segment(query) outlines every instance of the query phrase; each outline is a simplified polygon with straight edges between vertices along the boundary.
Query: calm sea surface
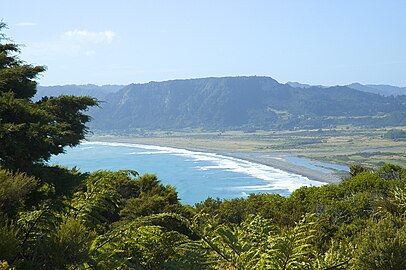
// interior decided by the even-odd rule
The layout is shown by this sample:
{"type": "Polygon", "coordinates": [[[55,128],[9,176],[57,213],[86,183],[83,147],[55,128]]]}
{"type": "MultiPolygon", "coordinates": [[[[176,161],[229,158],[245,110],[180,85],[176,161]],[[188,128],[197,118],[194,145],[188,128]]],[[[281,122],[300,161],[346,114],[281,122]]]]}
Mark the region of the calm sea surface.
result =
{"type": "Polygon", "coordinates": [[[248,194],[261,192],[278,193],[285,196],[290,194],[294,190],[304,185],[313,186],[320,186],[324,183],[310,180],[306,177],[286,172],[264,165],[213,153],[197,152],[181,149],[165,147],[135,144],[95,142],[86,142],[77,147],[68,149],[66,154],[62,154],[52,158],[50,163],[71,167],[75,166],[82,171],[111,170],[131,169],[136,170],[139,174],[150,173],[155,173],[163,184],[169,184],[175,187],[182,202],[188,204],[193,204],[204,200],[208,197],[226,199],[249,196],[248,194]]]}

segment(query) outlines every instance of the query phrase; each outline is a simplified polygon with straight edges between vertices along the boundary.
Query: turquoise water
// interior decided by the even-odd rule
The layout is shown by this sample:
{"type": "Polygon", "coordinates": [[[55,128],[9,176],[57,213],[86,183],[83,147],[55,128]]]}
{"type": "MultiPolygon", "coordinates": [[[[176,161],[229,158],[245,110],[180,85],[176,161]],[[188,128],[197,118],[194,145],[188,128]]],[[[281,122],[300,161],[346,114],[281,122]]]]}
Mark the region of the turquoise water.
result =
{"type": "Polygon", "coordinates": [[[193,204],[204,200],[208,197],[226,199],[244,197],[252,193],[259,193],[263,192],[276,193],[286,196],[296,189],[304,185],[311,186],[320,186],[324,183],[311,180],[306,177],[282,171],[268,166],[217,154],[192,151],[167,147],[133,144],[94,142],[87,142],[77,147],[68,149],[66,153],[53,157],[49,163],[71,167],[75,166],[82,171],[133,169],[140,174],[149,173],[155,173],[163,184],[169,184],[175,187],[182,202],[188,204],[193,204]]]}
{"type": "Polygon", "coordinates": [[[293,156],[289,157],[285,157],[286,160],[292,163],[311,169],[322,172],[329,173],[332,171],[349,171],[349,167],[347,166],[340,165],[336,164],[332,164],[318,161],[312,160],[305,158],[301,158],[293,156]]]}

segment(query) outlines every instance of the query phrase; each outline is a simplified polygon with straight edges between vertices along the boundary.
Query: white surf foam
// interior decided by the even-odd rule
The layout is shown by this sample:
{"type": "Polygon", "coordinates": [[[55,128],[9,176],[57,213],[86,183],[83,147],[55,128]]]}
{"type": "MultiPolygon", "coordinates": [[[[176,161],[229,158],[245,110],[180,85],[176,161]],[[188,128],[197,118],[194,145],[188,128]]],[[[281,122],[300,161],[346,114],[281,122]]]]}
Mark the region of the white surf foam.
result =
{"type": "Polygon", "coordinates": [[[145,155],[160,154],[171,154],[171,152],[169,151],[142,151],[138,152],[131,152],[127,154],[136,155],[145,155]]]}
{"type": "Polygon", "coordinates": [[[235,187],[231,189],[243,189],[253,191],[258,191],[287,190],[291,192],[302,186],[320,186],[326,183],[311,180],[307,177],[277,169],[270,166],[232,157],[211,153],[201,152],[169,147],[127,143],[92,142],[85,142],[82,144],[87,146],[94,145],[100,145],[122,147],[136,148],[149,151],[133,152],[128,153],[131,154],[145,155],[152,154],[167,154],[185,157],[197,161],[205,161],[210,163],[210,165],[197,167],[197,169],[205,171],[215,169],[224,170],[247,175],[249,176],[267,181],[264,185],[235,187]]]}
{"type": "Polygon", "coordinates": [[[79,149],[83,151],[84,150],[92,149],[95,147],[91,146],[87,146],[89,147],[82,147],[79,149]]]}

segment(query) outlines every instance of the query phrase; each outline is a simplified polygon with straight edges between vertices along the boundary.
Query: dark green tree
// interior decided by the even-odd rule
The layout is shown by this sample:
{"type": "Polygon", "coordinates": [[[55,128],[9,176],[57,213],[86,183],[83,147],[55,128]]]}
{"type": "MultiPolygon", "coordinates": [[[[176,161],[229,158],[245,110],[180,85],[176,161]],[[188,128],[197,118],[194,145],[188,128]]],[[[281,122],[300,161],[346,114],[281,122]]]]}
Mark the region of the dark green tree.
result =
{"type": "Polygon", "coordinates": [[[0,21],[0,146],[0,165],[15,170],[29,171],[33,164],[45,162],[53,155],[64,153],[64,147],[78,145],[88,131],[85,125],[91,118],[83,113],[91,106],[97,105],[97,101],[93,98],[89,97],[62,96],[53,98],[45,98],[38,102],[34,102],[30,99],[35,95],[37,83],[35,79],[47,68],[43,66],[36,66],[25,64],[18,56],[20,47],[8,40],[2,32],[6,25],[0,21]]]}
{"type": "Polygon", "coordinates": [[[176,190],[170,185],[165,186],[161,184],[156,175],[152,174],[146,174],[136,179],[134,183],[139,192],[138,196],[130,198],[126,201],[126,206],[120,213],[124,218],[131,219],[143,216],[165,212],[178,212],[180,205],[176,190]]]}

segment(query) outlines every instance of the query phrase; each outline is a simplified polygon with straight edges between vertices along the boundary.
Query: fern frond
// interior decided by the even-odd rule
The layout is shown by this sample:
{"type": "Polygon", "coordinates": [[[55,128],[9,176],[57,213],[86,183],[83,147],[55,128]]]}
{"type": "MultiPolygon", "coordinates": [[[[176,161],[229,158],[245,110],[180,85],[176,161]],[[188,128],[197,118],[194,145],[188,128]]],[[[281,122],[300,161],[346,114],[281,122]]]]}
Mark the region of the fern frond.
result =
{"type": "Polygon", "coordinates": [[[310,221],[314,215],[307,215],[302,220],[297,223],[295,227],[287,232],[285,236],[269,237],[268,241],[269,245],[266,258],[266,269],[290,270],[299,269],[311,269],[310,259],[312,255],[311,248],[312,250],[311,240],[315,237],[314,222],[310,221]]]}

